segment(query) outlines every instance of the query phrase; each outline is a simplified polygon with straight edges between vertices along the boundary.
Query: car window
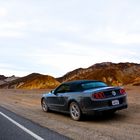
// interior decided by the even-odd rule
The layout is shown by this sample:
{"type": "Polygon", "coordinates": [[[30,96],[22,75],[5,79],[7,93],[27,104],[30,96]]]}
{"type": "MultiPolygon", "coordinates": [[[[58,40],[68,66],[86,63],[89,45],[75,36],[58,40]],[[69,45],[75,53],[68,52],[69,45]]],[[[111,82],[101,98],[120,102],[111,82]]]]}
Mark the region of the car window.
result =
{"type": "Polygon", "coordinates": [[[79,92],[83,90],[82,86],[80,85],[82,84],[74,84],[76,85],[72,85],[71,88],[71,92],[79,92]]]}
{"type": "Polygon", "coordinates": [[[85,83],[81,84],[82,88],[85,90],[95,88],[102,87],[106,87],[107,85],[105,83],[101,82],[87,82],[89,83],[85,83]]]}
{"type": "Polygon", "coordinates": [[[56,91],[56,93],[61,93],[70,92],[70,86],[68,85],[61,85],[56,91]]]}

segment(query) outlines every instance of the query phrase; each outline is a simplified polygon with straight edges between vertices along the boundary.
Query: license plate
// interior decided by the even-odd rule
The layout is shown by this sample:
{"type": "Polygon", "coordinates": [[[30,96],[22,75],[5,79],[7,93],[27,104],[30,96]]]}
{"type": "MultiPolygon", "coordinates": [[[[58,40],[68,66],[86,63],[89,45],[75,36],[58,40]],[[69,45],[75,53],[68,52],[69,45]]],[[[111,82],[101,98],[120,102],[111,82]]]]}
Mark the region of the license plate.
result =
{"type": "Polygon", "coordinates": [[[112,103],[112,105],[118,105],[119,104],[119,100],[113,100],[112,103]]]}

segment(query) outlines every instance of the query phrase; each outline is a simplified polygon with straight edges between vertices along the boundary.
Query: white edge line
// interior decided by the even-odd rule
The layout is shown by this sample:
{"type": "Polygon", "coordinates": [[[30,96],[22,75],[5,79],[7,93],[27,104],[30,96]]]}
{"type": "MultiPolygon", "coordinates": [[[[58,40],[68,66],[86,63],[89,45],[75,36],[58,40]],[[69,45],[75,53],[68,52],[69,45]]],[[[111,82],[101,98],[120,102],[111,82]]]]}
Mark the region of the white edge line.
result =
{"type": "Polygon", "coordinates": [[[23,130],[27,133],[31,135],[33,137],[38,140],[45,140],[39,136],[31,131],[20,124],[6,115],[4,113],[0,112],[1,115],[6,118],[17,126],[23,130]]]}

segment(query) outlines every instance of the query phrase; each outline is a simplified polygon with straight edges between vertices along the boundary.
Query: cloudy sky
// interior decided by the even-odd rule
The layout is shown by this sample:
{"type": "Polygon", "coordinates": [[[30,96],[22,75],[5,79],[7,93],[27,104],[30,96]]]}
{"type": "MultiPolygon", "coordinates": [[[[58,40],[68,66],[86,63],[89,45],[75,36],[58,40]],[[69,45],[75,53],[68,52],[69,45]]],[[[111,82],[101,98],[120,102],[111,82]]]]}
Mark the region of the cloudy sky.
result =
{"type": "Polygon", "coordinates": [[[22,76],[35,72],[51,75],[55,77],[61,76],[70,71],[80,67],[86,68],[96,63],[103,62],[131,62],[140,63],[140,0],[0,0],[0,75],[3,74],[7,76],[13,75],[22,76]]]}

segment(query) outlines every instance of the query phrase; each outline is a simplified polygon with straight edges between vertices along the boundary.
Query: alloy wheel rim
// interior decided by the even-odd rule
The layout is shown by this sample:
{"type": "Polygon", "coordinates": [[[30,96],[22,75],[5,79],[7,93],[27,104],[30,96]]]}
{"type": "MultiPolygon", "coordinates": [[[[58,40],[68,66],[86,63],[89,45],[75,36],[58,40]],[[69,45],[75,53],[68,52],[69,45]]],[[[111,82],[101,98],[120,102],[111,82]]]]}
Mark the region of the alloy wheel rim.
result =
{"type": "Polygon", "coordinates": [[[78,119],[80,115],[80,111],[77,105],[73,104],[71,107],[71,114],[74,119],[78,119]]]}
{"type": "Polygon", "coordinates": [[[45,111],[47,111],[47,106],[44,100],[42,102],[42,109],[45,111]]]}

